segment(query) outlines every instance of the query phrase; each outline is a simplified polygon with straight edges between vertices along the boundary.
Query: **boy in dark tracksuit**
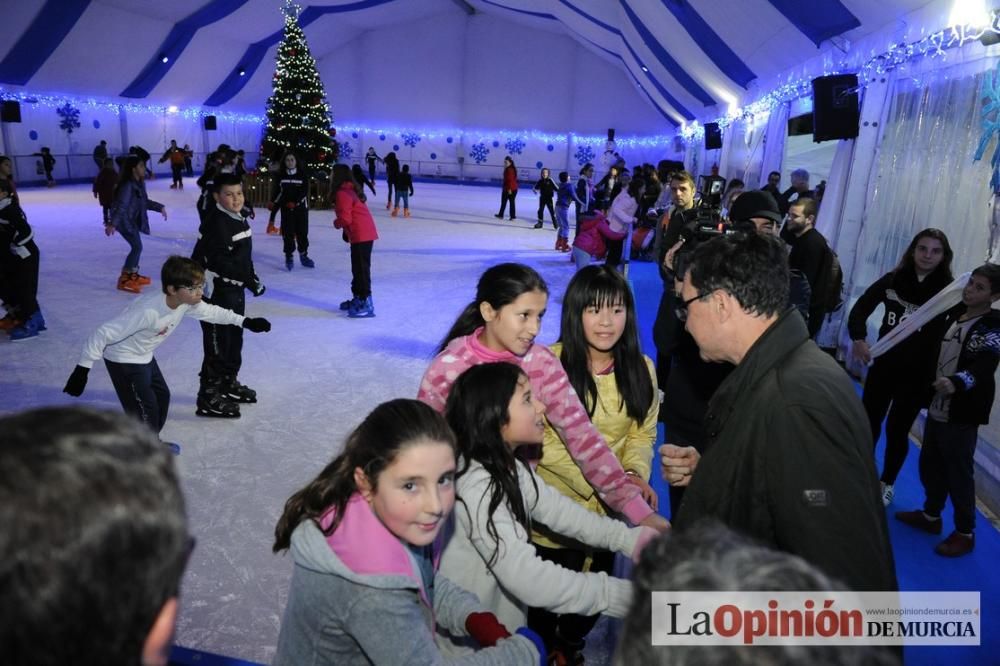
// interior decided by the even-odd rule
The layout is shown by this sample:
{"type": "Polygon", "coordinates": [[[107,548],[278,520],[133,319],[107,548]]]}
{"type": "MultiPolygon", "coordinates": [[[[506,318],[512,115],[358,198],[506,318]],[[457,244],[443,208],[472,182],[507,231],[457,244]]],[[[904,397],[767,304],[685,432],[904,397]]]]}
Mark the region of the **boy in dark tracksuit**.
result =
{"type": "Polygon", "coordinates": [[[309,177],[304,167],[299,165],[297,157],[289,152],[284,158],[282,166],[274,183],[271,201],[271,221],[280,209],[281,213],[281,231],[283,239],[286,268],[291,271],[294,265],[293,256],[297,244],[301,265],[308,268],[315,268],[315,263],[308,255],[309,240],[308,239],[309,177]]]}
{"type": "Polygon", "coordinates": [[[558,189],[557,185],[550,175],[549,169],[543,168],[540,174],[540,178],[533,187],[533,191],[539,195],[539,204],[537,215],[538,220],[534,228],[539,229],[543,227],[543,222],[544,210],[548,208],[553,226],[553,228],[558,228],[555,215],[553,204],[554,197],[558,189]]]}
{"type": "Polygon", "coordinates": [[[37,300],[37,293],[39,269],[39,250],[33,239],[33,232],[7,180],[0,179],[0,284],[4,284],[2,296],[10,311],[0,322],[0,330],[9,330],[10,340],[17,341],[35,337],[46,327],[37,300]]]}
{"type": "Polygon", "coordinates": [[[941,343],[937,366],[937,378],[933,384],[934,396],[929,405],[919,463],[921,481],[926,492],[923,511],[896,512],[896,518],[908,525],[937,535],[942,532],[941,514],[949,495],[954,508],[955,531],[933,549],[937,554],[948,557],[962,556],[974,550],[975,504],[974,455],[978,437],[978,427],[988,423],[995,392],[994,374],[1000,360],[1000,313],[990,306],[1000,298],[1000,265],[986,264],[974,270],[962,294],[962,304],[945,314],[948,330],[941,343]]]}
{"type": "MultiPolygon", "coordinates": [[[[206,214],[192,258],[206,269],[206,282],[211,274],[211,292],[203,300],[241,315],[245,312],[245,289],[257,296],[262,295],[266,289],[255,272],[251,256],[252,250],[251,230],[244,214],[242,183],[235,174],[221,174],[215,178],[215,207],[206,214]]],[[[237,403],[257,403],[255,391],[239,383],[237,379],[242,360],[241,356],[243,337],[241,328],[202,322],[204,358],[200,374],[201,382],[197,403],[197,415],[234,418],[240,415],[237,403]]]]}
{"type": "Polygon", "coordinates": [[[215,189],[215,177],[222,173],[222,169],[230,149],[227,144],[220,144],[217,151],[207,156],[205,169],[196,182],[201,189],[197,205],[200,222],[204,222],[206,214],[215,209],[214,193],[215,189]]]}

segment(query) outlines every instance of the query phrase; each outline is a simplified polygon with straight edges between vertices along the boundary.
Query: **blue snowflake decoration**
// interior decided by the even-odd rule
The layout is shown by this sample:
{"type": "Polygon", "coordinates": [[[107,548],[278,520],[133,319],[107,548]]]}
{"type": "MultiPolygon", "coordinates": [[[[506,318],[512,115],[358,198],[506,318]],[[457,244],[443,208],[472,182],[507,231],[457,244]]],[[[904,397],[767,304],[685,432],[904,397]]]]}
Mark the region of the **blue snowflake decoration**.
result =
{"type": "Polygon", "coordinates": [[[508,153],[517,155],[521,154],[526,144],[523,140],[517,137],[507,138],[505,144],[505,148],[508,153]]]}
{"type": "Polygon", "coordinates": [[[446,138],[446,142],[450,144],[453,143],[453,137],[450,137],[450,136],[446,138]]]}
{"type": "Polygon", "coordinates": [[[536,168],[537,168],[541,169],[543,166],[543,162],[541,161],[537,161],[536,164],[536,168]]]}
{"type": "Polygon", "coordinates": [[[80,110],[72,106],[71,102],[66,102],[63,106],[56,109],[57,114],[60,116],[60,129],[65,130],[68,134],[72,134],[73,130],[79,128],[81,125],[79,118],[80,114],[80,110]]]}
{"type": "Polygon", "coordinates": [[[549,152],[553,152],[554,150],[554,145],[550,144],[548,145],[547,146],[547,151],[549,152]]]}
{"type": "Polygon", "coordinates": [[[588,145],[582,145],[582,144],[577,147],[574,157],[580,166],[593,161],[596,155],[592,147],[588,145]]]}
{"type": "Polygon", "coordinates": [[[353,148],[347,140],[343,142],[339,142],[339,158],[342,160],[349,160],[353,154],[353,148]]]}
{"type": "Polygon", "coordinates": [[[480,142],[473,145],[470,151],[470,155],[478,165],[483,162],[486,161],[487,157],[490,152],[485,143],[480,142]]]}
{"type": "Polygon", "coordinates": [[[401,134],[401,136],[405,145],[412,148],[420,141],[420,137],[417,133],[413,132],[401,134]]]}
{"type": "MultiPolygon", "coordinates": [[[[981,120],[983,133],[972,161],[978,161],[982,158],[994,135],[1000,133],[1000,62],[998,62],[996,69],[985,72],[981,87],[981,98],[983,105],[981,112],[981,120]]],[[[1000,141],[998,141],[991,158],[992,173],[990,184],[994,194],[1000,194],[1000,141]]]]}
{"type": "Polygon", "coordinates": [[[437,154],[433,152],[429,154],[431,155],[430,156],[431,160],[436,160],[437,156],[437,154]]]}

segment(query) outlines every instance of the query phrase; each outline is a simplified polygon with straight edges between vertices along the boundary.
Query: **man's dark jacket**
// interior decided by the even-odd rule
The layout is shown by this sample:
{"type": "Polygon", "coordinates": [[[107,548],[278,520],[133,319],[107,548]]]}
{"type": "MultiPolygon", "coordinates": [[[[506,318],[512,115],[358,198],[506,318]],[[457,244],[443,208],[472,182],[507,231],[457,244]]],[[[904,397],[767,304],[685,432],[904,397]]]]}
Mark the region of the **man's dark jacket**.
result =
{"type": "Polygon", "coordinates": [[[712,397],[705,422],[709,442],[687,490],[675,528],[680,530],[710,516],[775,548],[801,556],[853,590],[897,590],[895,570],[873,457],[870,429],[864,409],[847,374],[809,339],[803,319],[793,310],[788,310],[761,336],[712,397]]]}

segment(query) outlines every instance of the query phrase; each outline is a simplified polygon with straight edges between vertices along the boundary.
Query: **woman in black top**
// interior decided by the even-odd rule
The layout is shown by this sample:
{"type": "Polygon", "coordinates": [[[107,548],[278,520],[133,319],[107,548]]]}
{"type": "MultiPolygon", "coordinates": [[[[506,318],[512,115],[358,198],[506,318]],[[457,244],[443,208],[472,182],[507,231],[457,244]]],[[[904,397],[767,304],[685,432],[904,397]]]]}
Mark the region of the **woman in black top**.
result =
{"type": "MultiPolygon", "coordinates": [[[[874,447],[878,441],[885,419],[886,445],[882,476],[883,503],[887,506],[893,500],[895,480],[907,456],[909,429],[930,395],[929,388],[934,378],[937,355],[934,351],[943,333],[938,318],[932,321],[874,361],[868,372],[862,398],[870,423],[874,447]]],[[[921,231],[914,237],[897,266],[870,286],[851,309],[848,320],[848,328],[855,356],[866,363],[872,361],[866,338],[866,321],[879,305],[885,307],[878,337],[882,338],[952,281],[951,264],[953,253],[946,235],[938,229],[929,228],[921,231]]]]}

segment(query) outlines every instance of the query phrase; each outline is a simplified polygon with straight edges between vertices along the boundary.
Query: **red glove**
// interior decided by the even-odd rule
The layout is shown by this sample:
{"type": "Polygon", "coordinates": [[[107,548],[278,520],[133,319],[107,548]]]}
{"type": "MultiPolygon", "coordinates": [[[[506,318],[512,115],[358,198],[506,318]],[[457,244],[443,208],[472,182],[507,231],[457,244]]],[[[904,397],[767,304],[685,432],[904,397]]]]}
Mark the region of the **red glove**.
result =
{"type": "Polygon", "coordinates": [[[465,627],[468,632],[483,648],[492,647],[500,640],[510,637],[510,632],[502,625],[494,614],[489,612],[476,612],[469,615],[466,620],[465,627]]]}

